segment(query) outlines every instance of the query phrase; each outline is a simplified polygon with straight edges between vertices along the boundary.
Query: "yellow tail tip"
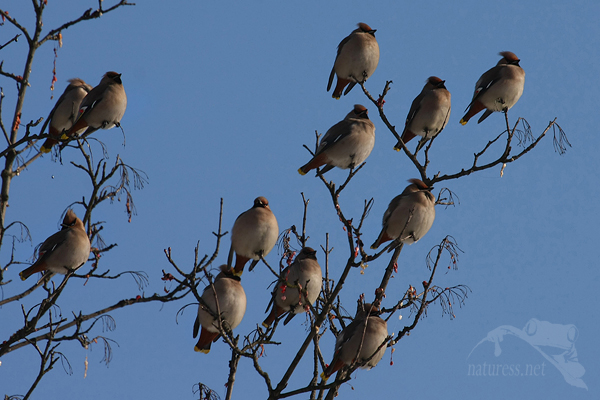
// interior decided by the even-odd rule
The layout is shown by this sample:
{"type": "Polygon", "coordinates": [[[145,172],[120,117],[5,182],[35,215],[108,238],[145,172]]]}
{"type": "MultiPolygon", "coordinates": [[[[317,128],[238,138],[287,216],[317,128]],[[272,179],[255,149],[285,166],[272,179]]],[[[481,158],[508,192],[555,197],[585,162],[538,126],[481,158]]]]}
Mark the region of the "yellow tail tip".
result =
{"type": "Polygon", "coordinates": [[[241,277],[243,273],[243,270],[238,272],[238,270],[237,272],[234,268],[233,273],[233,275],[237,277],[241,277]]]}
{"type": "Polygon", "coordinates": [[[372,245],[371,244],[370,249],[375,249],[373,250],[377,249],[378,246],[372,245]]]}
{"type": "Polygon", "coordinates": [[[43,153],[49,153],[51,150],[51,148],[47,148],[44,146],[43,146],[40,148],[40,152],[43,153]]]}
{"type": "Polygon", "coordinates": [[[201,349],[196,346],[195,345],[194,350],[195,352],[199,352],[201,353],[208,354],[210,351],[210,349],[201,349]]]}
{"type": "Polygon", "coordinates": [[[341,95],[337,95],[333,94],[332,97],[333,98],[337,100],[339,100],[341,97],[341,95]]]}
{"type": "Polygon", "coordinates": [[[66,140],[70,137],[65,133],[63,133],[60,138],[62,140],[66,140]]]}
{"type": "Polygon", "coordinates": [[[24,272],[20,272],[19,275],[21,280],[24,281],[27,279],[26,275],[25,277],[23,273],[24,272]]]}
{"type": "Polygon", "coordinates": [[[460,120],[460,124],[464,126],[465,125],[466,125],[468,121],[465,121],[464,118],[460,120]]]}
{"type": "Polygon", "coordinates": [[[303,171],[302,168],[299,168],[298,170],[299,174],[303,176],[306,175],[306,172],[303,171]]]}
{"type": "Polygon", "coordinates": [[[399,150],[400,152],[402,148],[397,146],[398,145],[394,146],[393,150],[394,148],[394,150],[399,152],[399,150]]]}
{"type": "Polygon", "coordinates": [[[270,324],[267,324],[266,321],[263,321],[261,325],[265,328],[268,329],[270,326],[270,324]]]}
{"type": "Polygon", "coordinates": [[[320,376],[323,381],[326,382],[328,380],[329,376],[326,375],[325,372],[322,372],[320,376]]]}

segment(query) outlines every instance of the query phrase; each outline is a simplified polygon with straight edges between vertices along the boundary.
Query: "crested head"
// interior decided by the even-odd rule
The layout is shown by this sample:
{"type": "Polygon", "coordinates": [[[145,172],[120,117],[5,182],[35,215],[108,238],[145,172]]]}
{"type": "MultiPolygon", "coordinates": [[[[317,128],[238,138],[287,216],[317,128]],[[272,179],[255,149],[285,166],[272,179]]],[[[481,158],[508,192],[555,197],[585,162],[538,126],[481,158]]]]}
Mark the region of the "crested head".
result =
{"type": "Polygon", "coordinates": [[[78,78],[73,78],[68,80],[68,82],[71,84],[69,85],[78,86],[89,86],[82,79],[78,78]]]}
{"type": "Polygon", "coordinates": [[[368,112],[367,108],[362,105],[358,104],[355,104],[353,109],[348,115],[348,117],[357,118],[367,118],[368,120],[368,112]]]}
{"type": "Polygon", "coordinates": [[[218,267],[218,268],[221,272],[226,273],[232,270],[233,269],[228,266],[229,265],[224,264],[218,267]]]}
{"type": "Polygon", "coordinates": [[[225,264],[224,264],[219,267],[220,272],[215,279],[215,280],[222,277],[225,277],[239,281],[241,280],[241,277],[235,274],[235,270],[227,265],[225,264]]]}
{"type": "Polygon", "coordinates": [[[69,209],[65,215],[65,216],[61,225],[62,226],[61,230],[67,229],[72,227],[76,227],[77,228],[85,231],[85,227],[81,219],[78,218],[75,212],[71,209],[69,209]]]}
{"type": "Polygon", "coordinates": [[[263,196],[259,196],[254,201],[254,203],[253,207],[260,207],[269,208],[269,204],[268,200],[264,197],[263,196]]]}
{"type": "Polygon", "coordinates": [[[506,64],[520,65],[519,64],[520,60],[513,52],[507,51],[503,51],[499,53],[503,58],[499,61],[497,65],[506,64]]]}
{"type": "Polygon", "coordinates": [[[317,251],[312,248],[307,246],[308,247],[304,247],[301,251],[301,255],[306,258],[311,258],[316,259],[316,255],[317,251]]]}
{"type": "Polygon", "coordinates": [[[356,317],[368,315],[372,316],[373,315],[379,315],[380,311],[379,307],[372,305],[372,303],[366,303],[362,304],[359,304],[357,308],[356,317]]]}
{"type": "Polygon", "coordinates": [[[430,190],[433,188],[430,188],[422,181],[418,179],[414,178],[413,179],[409,179],[408,182],[409,182],[417,187],[418,189],[423,190],[430,190]]]}
{"type": "Polygon", "coordinates": [[[406,187],[402,193],[404,195],[409,195],[413,193],[419,193],[424,194],[429,201],[435,205],[436,201],[435,198],[431,192],[433,189],[433,187],[429,187],[422,181],[418,179],[409,179],[410,185],[406,187]]]}
{"type": "Polygon", "coordinates": [[[362,22],[361,22],[357,24],[357,25],[361,31],[369,33],[373,33],[377,31],[373,29],[367,24],[362,22]]]}
{"type": "Polygon", "coordinates": [[[120,84],[122,84],[121,78],[121,74],[114,71],[109,71],[104,75],[103,80],[104,80],[111,81],[120,84]]]}
{"type": "Polygon", "coordinates": [[[79,78],[73,78],[68,80],[69,84],[68,87],[75,88],[79,88],[83,90],[88,93],[93,89],[92,86],[91,86],[81,79],[79,78]]]}
{"type": "Polygon", "coordinates": [[[363,107],[365,106],[359,104],[355,104],[354,107],[354,112],[358,114],[363,113],[361,112],[367,111],[366,107],[363,107]]]}
{"type": "Polygon", "coordinates": [[[427,80],[426,85],[429,85],[436,88],[445,88],[445,81],[440,78],[436,76],[430,76],[427,80]]]}
{"type": "Polygon", "coordinates": [[[65,226],[70,226],[74,224],[74,222],[78,219],[76,214],[72,209],[68,209],[63,220],[62,225],[65,226]]]}
{"type": "Polygon", "coordinates": [[[520,61],[520,60],[513,52],[507,51],[503,51],[498,54],[500,55],[508,61],[520,61]]]}

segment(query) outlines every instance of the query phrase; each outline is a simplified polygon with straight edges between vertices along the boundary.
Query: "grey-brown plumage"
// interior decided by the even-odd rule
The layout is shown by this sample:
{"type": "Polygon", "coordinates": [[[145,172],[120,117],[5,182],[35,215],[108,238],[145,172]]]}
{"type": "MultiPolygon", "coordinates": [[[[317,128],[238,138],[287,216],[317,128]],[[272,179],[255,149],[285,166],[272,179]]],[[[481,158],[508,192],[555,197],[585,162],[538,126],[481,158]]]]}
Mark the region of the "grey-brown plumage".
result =
{"type": "Polygon", "coordinates": [[[338,77],[337,84],[333,92],[332,97],[338,99],[340,98],[345,86],[349,84],[344,94],[345,95],[355,86],[357,82],[364,82],[372,75],[377,67],[379,59],[379,47],[374,34],[376,31],[368,25],[364,23],[359,23],[357,28],[348,36],[342,40],[338,46],[337,56],[328,81],[327,92],[331,89],[332,84],[335,74],[338,77]]]}
{"type": "Polygon", "coordinates": [[[325,380],[334,373],[344,366],[348,366],[356,362],[360,363],[369,360],[362,368],[369,369],[374,367],[382,358],[386,349],[385,341],[388,335],[387,326],[386,321],[379,317],[379,309],[373,306],[369,303],[359,305],[354,320],[344,329],[337,335],[334,356],[332,361],[322,374],[321,377],[325,380]]]}
{"type": "Polygon", "coordinates": [[[496,66],[485,72],[476,83],[472,101],[467,108],[465,116],[459,122],[464,125],[475,115],[484,109],[487,109],[477,122],[480,123],[495,111],[506,111],[513,107],[522,95],[524,87],[525,73],[519,64],[520,60],[514,53],[507,51],[498,53],[502,56],[496,66]]]}
{"type": "Polygon", "coordinates": [[[88,260],[91,248],[89,239],[82,221],[78,218],[73,210],[69,209],[64,217],[61,230],[46,239],[39,249],[39,257],[35,263],[20,273],[21,280],[26,280],[28,277],[37,272],[50,271],[61,274],[66,274],[79,268],[88,260]]]}
{"type": "Polygon", "coordinates": [[[84,99],[81,104],[77,121],[69,130],[66,134],[66,137],[71,137],[77,134],[83,134],[88,135],[99,129],[109,129],[115,126],[120,126],[120,122],[125,112],[127,105],[127,97],[122,83],[121,74],[109,70],[103,77],[98,85],[92,89],[84,99]]]}
{"type": "MultiPolygon", "coordinates": [[[[417,135],[423,138],[417,150],[428,140],[436,136],[445,128],[450,114],[451,106],[451,97],[450,93],[445,86],[445,81],[435,76],[430,76],[420,94],[414,100],[407,116],[404,130],[401,137],[402,141],[406,144],[417,135]]],[[[399,151],[402,148],[399,142],[394,148],[399,151]]]]}
{"type": "Polygon", "coordinates": [[[430,189],[421,181],[417,179],[410,179],[411,184],[407,186],[403,192],[391,201],[383,217],[382,223],[383,227],[376,241],[371,246],[372,249],[376,249],[384,242],[397,239],[401,242],[411,244],[418,241],[428,232],[432,225],[435,218],[435,197],[431,194],[430,189]]]}
{"type": "Polygon", "coordinates": [[[262,324],[263,326],[268,327],[273,323],[275,319],[289,312],[284,324],[285,325],[297,314],[305,312],[305,307],[315,302],[318,297],[322,287],[322,271],[320,266],[317,261],[315,250],[309,247],[305,247],[300,252],[292,264],[283,270],[280,278],[275,284],[272,295],[272,299],[268,306],[272,306],[271,312],[262,324]]]}
{"type": "Polygon", "coordinates": [[[49,131],[50,137],[45,141],[40,150],[43,154],[50,152],[53,146],[58,143],[58,139],[62,136],[62,134],[70,129],[75,122],[79,114],[81,102],[92,89],[92,87],[79,78],[74,78],[69,80],[69,84],[61,96],[60,96],[41,129],[42,134],[49,124],[49,131]]]}
{"type": "Polygon", "coordinates": [[[243,318],[246,310],[246,296],[239,277],[235,275],[233,270],[225,265],[220,266],[221,272],[217,275],[212,285],[206,287],[201,297],[208,307],[208,310],[202,305],[199,306],[198,315],[193,328],[193,337],[196,337],[201,326],[201,331],[200,336],[194,350],[198,352],[207,353],[210,351],[211,344],[218,339],[220,335],[218,327],[219,322],[213,315],[220,314],[222,318],[222,323],[229,329],[233,329],[239,325],[243,318]]]}
{"type": "Polygon", "coordinates": [[[250,271],[260,259],[261,256],[264,257],[271,251],[275,244],[279,235],[278,224],[276,219],[270,208],[268,200],[264,197],[260,196],[254,200],[254,204],[252,208],[239,215],[234,224],[231,234],[231,245],[228,260],[228,265],[232,266],[234,251],[236,256],[235,271],[236,275],[242,275],[245,264],[252,258],[254,261],[249,269],[250,271]]]}
{"type": "Polygon", "coordinates": [[[368,111],[364,106],[357,104],[352,111],[347,114],[346,117],[328,130],[322,139],[313,158],[297,171],[302,175],[304,175],[311,170],[326,165],[319,173],[325,173],[334,167],[338,167],[342,169],[354,168],[364,162],[371,152],[374,146],[375,140],[375,127],[368,117],[368,111]]]}

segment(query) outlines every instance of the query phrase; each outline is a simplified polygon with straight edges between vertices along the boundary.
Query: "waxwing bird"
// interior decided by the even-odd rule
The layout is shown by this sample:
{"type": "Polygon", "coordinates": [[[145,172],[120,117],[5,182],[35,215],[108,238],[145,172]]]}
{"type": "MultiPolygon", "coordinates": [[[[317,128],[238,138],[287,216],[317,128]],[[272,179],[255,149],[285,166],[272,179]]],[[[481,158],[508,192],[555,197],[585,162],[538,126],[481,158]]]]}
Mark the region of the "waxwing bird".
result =
{"type": "Polygon", "coordinates": [[[392,240],[398,240],[403,243],[411,244],[418,241],[428,232],[432,225],[435,218],[435,198],[431,193],[431,189],[420,180],[416,179],[410,179],[411,184],[407,186],[403,192],[392,200],[384,214],[382,223],[383,227],[376,241],[371,245],[371,249],[376,249],[383,243],[392,240]]]}
{"type": "Polygon", "coordinates": [[[209,353],[212,342],[217,341],[220,335],[218,319],[213,315],[220,315],[222,318],[222,324],[229,329],[233,329],[237,327],[243,319],[246,309],[246,296],[243,288],[240,282],[240,277],[236,275],[233,270],[226,265],[220,267],[221,271],[216,277],[213,284],[206,287],[201,297],[208,307],[208,309],[203,305],[199,305],[198,315],[193,328],[193,337],[196,338],[201,325],[201,331],[200,336],[194,350],[198,352],[209,353]]]}
{"type": "Polygon", "coordinates": [[[25,280],[34,273],[41,272],[46,270],[61,274],[66,274],[79,268],[87,261],[90,253],[91,247],[89,239],[82,221],[78,218],[73,210],[69,209],[64,218],[62,224],[62,229],[45,240],[39,250],[39,256],[35,263],[20,273],[21,280],[25,280]]]}
{"type": "Polygon", "coordinates": [[[369,369],[374,368],[382,358],[385,352],[386,348],[385,342],[388,334],[386,321],[379,317],[380,310],[369,303],[359,305],[356,315],[353,321],[337,335],[333,360],[321,375],[322,380],[326,380],[334,373],[344,366],[348,366],[356,362],[363,362],[371,358],[362,368],[369,369]]]}
{"type": "Polygon", "coordinates": [[[233,255],[234,251],[236,256],[235,269],[235,274],[241,277],[245,264],[252,258],[254,261],[248,270],[252,270],[261,257],[265,257],[273,248],[277,240],[279,233],[277,221],[269,206],[269,202],[266,198],[261,196],[256,198],[252,208],[239,215],[234,224],[231,235],[231,245],[228,260],[228,265],[232,267],[233,255]]]}
{"type": "Polygon", "coordinates": [[[109,129],[115,126],[119,127],[127,105],[127,97],[122,83],[121,74],[109,70],[103,77],[98,85],[91,90],[82,102],[79,111],[79,116],[76,122],[66,133],[64,139],[79,134],[85,133],[86,136],[99,129],[109,129]]]}
{"type": "MultiPolygon", "coordinates": [[[[417,149],[418,151],[426,141],[436,136],[445,128],[450,114],[451,106],[451,95],[445,86],[445,81],[435,76],[430,76],[420,94],[413,101],[407,117],[405,127],[401,137],[402,141],[406,144],[417,135],[423,138],[417,149]]],[[[393,148],[398,151],[402,149],[400,142],[393,148]]]]}
{"type": "Polygon", "coordinates": [[[372,75],[377,67],[379,59],[379,47],[374,34],[376,31],[368,25],[364,23],[359,23],[357,28],[348,36],[342,40],[338,46],[337,55],[328,81],[327,92],[331,89],[332,83],[335,75],[337,75],[337,84],[332,95],[333,98],[340,99],[345,86],[349,84],[344,94],[345,95],[355,86],[357,82],[364,82],[372,75]]]}
{"type": "Polygon", "coordinates": [[[277,282],[272,294],[272,299],[269,306],[272,304],[271,312],[262,324],[266,328],[270,327],[274,320],[289,311],[289,313],[284,323],[285,326],[295,315],[306,311],[305,307],[315,302],[318,297],[322,287],[322,271],[320,266],[317,261],[315,250],[309,247],[304,247],[291,265],[283,270],[280,278],[277,282]]]}
{"type": "Polygon", "coordinates": [[[368,117],[368,111],[364,106],[357,104],[352,111],[347,114],[346,117],[328,130],[322,139],[313,158],[297,171],[302,175],[304,175],[311,170],[326,165],[320,172],[321,174],[326,172],[335,167],[343,169],[353,168],[365,161],[370,154],[374,146],[375,140],[375,127],[368,117]]]}
{"type": "Polygon", "coordinates": [[[508,51],[504,51],[499,53],[502,57],[496,66],[485,72],[476,83],[473,98],[471,102],[467,108],[465,116],[459,122],[464,125],[474,116],[484,109],[487,109],[477,122],[480,123],[495,111],[506,111],[513,107],[522,95],[524,87],[525,73],[519,64],[520,60],[514,53],[508,51]]]}
{"type": "Polygon", "coordinates": [[[64,132],[70,129],[75,122],[79,114],[81,102],[92,89],[92,87],[79,78],[69,79],[69,84],[63,93],[59,98],[42,127],[41,133],[43,133],[46,127],[49,123],[49,131],[50,137],[45,141],[40,150],[43,154],[50,152],[53,146],[58,143],[58,140],[64,132]]]}

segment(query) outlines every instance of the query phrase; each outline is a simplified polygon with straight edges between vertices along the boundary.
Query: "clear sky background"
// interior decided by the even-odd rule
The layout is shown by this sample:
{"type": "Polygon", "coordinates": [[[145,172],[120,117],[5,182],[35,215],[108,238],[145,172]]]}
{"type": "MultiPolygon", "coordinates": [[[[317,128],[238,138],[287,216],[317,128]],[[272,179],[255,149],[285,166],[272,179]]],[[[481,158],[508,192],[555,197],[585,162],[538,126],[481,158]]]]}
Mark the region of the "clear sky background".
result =
{"type": "MultiPolygon", "coordinates": [[[[411,284],[419,289],[429,273],[424,263],[427,252],[447,235],[453,235],[462,250],[458,270],[437,276],[438,286],[467,285],[473,290],[453,320],[435,304],[416,329],[397,344],[391,367],[389,350],[375,370],[358,372],[341,390],[342,398],[583,398],[599,398],[598,237],[599,162],[598,103],[600,44],[600,3],[594,1],[496,2],[482,1],[282,2],[240,3],[172,0],[168,2],[145,1],[63,31],[63,47],[58,50],[56,91],[51,101],[53,44],[38,50],[22,121],[45,117],[71,77],[80,77],[95,86],[106,71],[120,71],[129,102],[122,124],[126,134],[126,147],[119,129],[94,134],[106,143],[113,161],[118,153],[127,163],[148,173],[149,185],[134,194],[138,215],[128,224],[123,202],[100,207],[95,218],[105,220],[104,239],[119,246],[103,257],[101,265],[113,271],[144,270],[152,281],[145,294],[163,291],[162,270],[171,271],[162,251],[169,246],[180,267],[190,271],[197,241],[202,254],[213,252],[220,197],[224,198],[224,229],[230,230],[236,217],[260,194],[268,198],[282,230],[302,221],[301,191],[309,200],[309,245],[319,249],[329,231],[333,247],[331,269],[342,268],[347,256],[345,237],[323,184],[311,174],[302,177],[295,171],[310,158],[302,144],[314,145],[314,130],[323,133],[359,103],[368,107],[376,128],[376,145],[366,164],[339,199],[347,216],[359,218],[364,199],[376,198],[363,230],[365,242],[371,243],[381,229],[381,218],[390,200],[405,188],[407,179],[419,176],[406,156],[391,149],[396,142],[358,86],[338,102],[325,90],[338,43],[362,21],[375,28],[381,52],[379,67],[366,85],[373,95],[381,93],[386,80],[394,80],[384,108],[393,125],[402,127],[411,103],[431,74],[441,77],[452,94],[453,108],[449,123],[432,148],[430,172],[452,173],[471,165],[473,154],[505,128],[503,116],[495,113],[483,123],[458,124],[479,76],[499,61],[498,51],[515,51],[527,75],[523,97],[509,113],[511,121],[524,116],[537,136],[555,116],[573,145],[563,157],[554,152],[551,136],[545,138],[533,152],[507,167],[500,178],[500,167],[435,186],[450,188],[461,199],[457,207],[437,207],[435,224],[423,240],[404,249],[400,259],[400,271],[390,283],[384,306],[391,306],[411,284]],[[557,368],[530,344],[514,335],[504,336],[497,358],[493,342],[478,343],[501,325],[521,330],[535,317],[538,329],[532,340],[546,355],[573,359],[573,346],[588,390],[569,384],[557,368]],[[510,368],[494,376],[469,376],[469,365],[484,365],[539,366],[537,376],[509,376],[510,368]],[[577,327],[576,341],[566,343],[564,329],[577,327]]],[[[136,305],[113,313],[118,329],[104,334],[117,342],[109,368],[101,364],[102,345],[86,350],[73,343],[60,346],[75,371],[68,377],[59,365],[40,384],[32,398],[93,399],[169,398],[195,399],[191,386],[202,381],[224,398],[230,352],[224,342],[215,343],[209,356],[193,352],[192,327],[196,312],[192,306],[176,321],[176,312],[191,299],[175,304],[136,305]],[[91,365],[83,379],[86,355],[91,365]]],[[[30,257],[35,246],[57,230],[62,210],[90,191],[85,176],[67,162],[81,159],[73,149],[63,151],[63,165],[46,156],[13,180],[7,221],[20,220],[30,227],[34,242],[17,245],[21,260],[30,257]]],[[[87,313],[140,293],[132,279],[117,281],[71,281],[61,300],[62,310],[87,313]]],[[[0,360],[0,395],[25,394],[37,372],[39,358],[32,348],[12,352],[0,360]]],[[[296,352],[307,328],[300,316],[275,334],[284,345],[268,348],[263,366],[276,382],[296,352]]],[[[236,333],[249,333],[264,317],[271,275],[261,266],[243,276],[249,308],[236,333]]],[[[385,258],[370,264],[364,275],[352,270],[341,297],[350,310],[361,292],[371,299],[386,264],[385,258]]],[[[97,1],[49,1],[43,25],[48,30],[77,17],[97,1]]],[[[266,388],[248,360],[241,360],[233,396],[242,399],[267,398],[266,388]]],[[[0,340],[5,340],[22,322],[19,302],[0,308],[0,340]]],[[[25,45],[23,39],[0,51],[5,70],[21,75],[25,45]]],[[[7,0],[2,6],[32,31],[33,11],[28,1],[7,0]]],[[[10,124],[16,88],[10,80],[0,79],[6,97],[3,104],[4,122],[10,124]]],[[[4,277],[15,281],[1,290],[4,298],[25,289],[31,282],[21,283],[15,266],[4,277]]],[[[311,358],[305,360],[287,389],[303,386],[310,380],[311,358]]],[[[411,320],[408,311],[389,320],[389,332],[398,332],[411,320]]],[[[326,358],[332,356],[334,337],[328,333],[321,344],[326,358]]],[[[17,32],[8,23],[0,28],[0,42],[6,42],[17,32]]],[[[225,262],[230,239],[226,237],[215,267],[225,262]]],[[[41,300],[41,292],[22,300],[26,310],[41,300]]],[[[347,173],[333,169],[326,177],[340,183],[347,173]]],[[[0,262],[8,262],[10,245],[4,244],[0,262]]],[[[276,249],[266,258],[276,265],[276,249]]]]}

